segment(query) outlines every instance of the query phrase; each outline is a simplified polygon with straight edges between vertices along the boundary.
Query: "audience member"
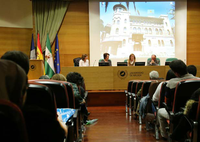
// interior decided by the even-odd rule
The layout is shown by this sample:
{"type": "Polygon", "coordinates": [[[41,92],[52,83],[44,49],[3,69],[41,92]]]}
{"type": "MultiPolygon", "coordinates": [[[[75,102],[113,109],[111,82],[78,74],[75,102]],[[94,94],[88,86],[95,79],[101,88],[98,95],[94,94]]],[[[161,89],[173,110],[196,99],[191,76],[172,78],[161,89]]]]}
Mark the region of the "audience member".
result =
{"type": "Polygon", "coordinates": [[[86,101],[85,103],[85,99],[82,98],[78,87],[82,85],[84,80],[82,76],[80,76],[82,75],[76,72],[71,72],[67,74],[66,79],[67,77],[67,82],[70,82],[72,85],[74,93],[75,98],[75,102],[76,108],[82,107],[81,108],[81,110],[84,115],[84,122],[86,123],[87,118],[89,114],[85,105],[86,101]]]}
{"type": "Polygon", "coordinates": [[[151,57],[151,61],[150,59],[147,63],[148,66],[158,66],[160,63],[160,61],[156,59],[156,55],[153,54],[151,57]]]}
{"type": "Polygon", "coordinates": [[[127,60],[128,66],[134,66],[135,64],[136,58],[134,54],[130,54],[129,57],[128,62],[127,60]]]}
{"type": "Polygon", "coordinates": [[[109,55],[109,53],[105,53],[103,54],[104,60],[101,61],[101,63],[103,63],[108,62],[110,67],[111,66],[112,66],[111,60],[109,60],[110,53],[109,55]]]}
{"type": "Polygon", "coordinates": [[[187,71],[188,73],[194,75],[192,76],[196,76],[197,70],[196,66],[192,65],[188,65],[190,66],[187,66],[187,71]]]}
{"type": "Polygon", "coordinates": [[[89,66],[89,65],[88,55],[87,54],[83,54],[81,60],[79,62],[79,67],[88,66],[89,66]]]}
{"type": "Polygon", "coordinates": [[[1,77],[0,82],[0,99],[3,99],[8,100],[14,103],[20,107],[22,109],[26,124],[27,131],[29,139],[29,142],[35,142],[35,141],[39,142],[48,141],[52,142],[57,141],[63,142],[64,138],[67,134],[67,130],[66,126],[63,126],[57,119],[53,119],[51,112],[47,112],[43,110],[36,107],[37,106],[25,108],[23,105],[24,105],[26,98],[26,91],[28,84],[27,77],[25,72],[20,66],[15,63],[11,61],[5,60],[0,60],[0,69],[1,67],[0,73],[1,77]]]}
{"type": "Polygon", "coordinates": [[[47,75],[43,75],[38,79],[49,79],[51,78],[47,75]]]}
{"type": "Polygon", "coordinates": [[[149,73],[150,80],[155,80],[159,79],[159,73],[156,71],[154,70],[149,73]]]}
{"type": "MultiPolygon", "coordinates": [[[[152,99],[155,103],[156,102],[159,100],[160,90],[163,83],[162,81],[158,86],[156,90],[153,95],[152,99]]],[[[172,69],[168,70],[166,77],[167,83],[168,81],[169,80],[173,78],[177,78],[176,77],[172,70],[170,70],[172,69]]]]}
{"type": "Polygon", "coordinates": [[[8,100],[14,103],[21,108],[22,108],[25,98],[26,90],[27,85],[28,85],[27,81],[27,77],[25,72],[20,66],[13,62],[8,60],[2,60],[1,58],[0,63],[0,84],[0,99],[3,99],[8,100]]]}
{"type": "Polygon", "coordinates": [[[66,81],[67,81],[66,77],[62,74],[54,74],[51,79],[53,80],[66,81]]]}
{"type": "MultiPolygon", "coordinates": [[[[188,74],[187,71],[187,67],[185,63],[183,61],[179,60],[173,60],[169,65],[172,70],[177,77],[175,78],[170,79],[166,86],[166,91],[165,95],[167,99],[167,104],[169,108],[172,108],[172,106],[171,106],[173,102],[174,94],[176,86],[178,82],[185,79],[188,79],[197,78],[192,75],[193,74],[188,74]]],[[[169,116],[165,108],[162,108],[158,110],[158,120],[160,125],[161,135],[163,139],[167,139],[167,134],[165,129],[167,125],[166,120],[167,119],[169,119],[169,116]]]]}
{"type": "Polygon", "coordinates": [[[183,140],[185,137],[187,132],[190,131],[191,131],[191,127],[189,123],[186,119],[186,117],[190,119],[195,120],[197,112],[198,103],[200,94],[200,89],[197,89],[193,94],[190,99],[190,100],[187,101],[184,112],[183,113],[180,118],[181,119],[178,119],[176,123],[178,123],[178,125],[174,128],[173,132],[170,136],[171,139],[174,140],[179,141],[183,141],[183,140]]]}
{"type": "Polygon", "coordinates": [[[28,74],[29,70],[29,59],[27,55],[20,51],[7,51],[1,58],[1,59],[10,60],[16,63],[20,66],[25,70],[26,74],[28,74]]]}

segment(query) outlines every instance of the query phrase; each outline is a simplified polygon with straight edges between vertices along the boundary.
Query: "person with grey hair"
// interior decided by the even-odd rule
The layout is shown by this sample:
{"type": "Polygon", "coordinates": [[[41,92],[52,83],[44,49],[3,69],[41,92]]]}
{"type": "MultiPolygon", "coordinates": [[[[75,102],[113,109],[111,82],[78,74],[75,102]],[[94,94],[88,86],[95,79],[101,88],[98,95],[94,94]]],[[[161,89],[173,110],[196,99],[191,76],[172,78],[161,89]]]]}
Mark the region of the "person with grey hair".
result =
{"type": "Polygon", "coordinates": [[[149,76],[151,80],[158,79],[159,77],[159,73],[156,71],[154,70],[150,72],[149,75],[149,76]]]}

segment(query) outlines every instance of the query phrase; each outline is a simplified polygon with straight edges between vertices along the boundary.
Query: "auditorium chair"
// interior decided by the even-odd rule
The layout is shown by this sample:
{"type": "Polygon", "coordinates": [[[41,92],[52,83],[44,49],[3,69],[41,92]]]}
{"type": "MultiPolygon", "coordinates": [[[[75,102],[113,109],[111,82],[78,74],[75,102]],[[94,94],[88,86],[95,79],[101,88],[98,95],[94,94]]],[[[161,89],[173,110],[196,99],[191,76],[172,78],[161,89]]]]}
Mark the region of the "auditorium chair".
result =
{"type": "MultiPolygon", "coordinates": [[[[148,58],[147,60],[147,64],[150,60],[151,62],[151,58],[148,58]]],[[[160,64],[160,58],[157,58],[155,59],[159,61],[159,66],[160,64]]]]}
{"type": "Polygon", "coordinates": [[[155,120],[155,118],[154,114],[152,110],[152,102],[153,104],[152,99],[153,95],[155,92],[157,88],[160,83],[159,81],[155,81],[151,82],[151,83],[149,87],[149,92],[148,90],[149,96],[148,100],[145,110],[145,115],[146,113],[144,120],[145,118],[146,129],[147,131],[150,129],[149,126],[150,121],[152,123],[153,121],[151,120],[155,120]]]}
{"type": "Polygon", "coordinates": [[[21,110],[18,106],[11,102],[6,100],[0,100],[0,141],[3,142],[28,142],[28,136],[25,124],[25,121],[21,110]]]}
{"type": "Polygon", "coordinates": [[[200,132],[200,97],[199,95],[198,108],[197,106],[196,118],[197,119],[193,120],[189,118],[187,117],[189,116],[184,115],[186,116],[184,116],[187,121],[190,125],[191,129],[191,136],[188,141],[195,142],[199,142],[200,140],[200,134],[199,136],[200,132]]]}
{"type": "Polygon", "coordinates": [[[175,60],[179,60],[176,58],[168,58],[167,57],[166,62],[171,62],[175,60]]]}
{"type": "Polygon", "coordinates": [[[128,59],[125,59],[124,62],[128,62],[128,59]]]}
{"type": "Polygon", "coordinates": [[[173,103],[172,110],[169,110],[169,109],[166,104],[167,103],[163,103],[164,107],[169,115],[169,119],[170,118],[168,122],[169,125],[168,130],[168,136],[172,133],[173,129],[173,125],[175,125],[172,123],[174,116],[174,114],[180,111],[182,111],[181,108],[185,107],[186,102],[190,99],[192,94],[200,87],[200,79],[187,79],[189,80],[185,80],[178,82],[175,90],[173,103]]]}
{"type": "MultiPolygon", "coordinates": [[[[104,59],[99,59],[99,63],[100,62],[104,61],[104,59]]],[[[111,61],[109,58],[108,61],[111,61]]]]}
{"type": "Polygon", "coordinates": [[[154,113],[155,117],[155,137],[158,141],[159,137],[159,126],[158,117],[157,113],[158,115],[158,110],[161,108],[163,108],[163,103],[165,100],[165,90],[167,83],[168,82],[163,82],[161,86],[159,98],[158,102],[153,102],[154,105],[156,109],[156,113],[154,113]]]}
{"type": "MultiPolygon", "coordinates": [[[[39,80],[30,80],[29,82],[42,84],[47,86],[52,90],[54,94],[57,107],[58,108],[70,108],[75,109],[75,100],[72,85],[69,83],[65,81],[51,80],[37,79],[39,80]]],[[[81,128],[80,120],[81,122],[80,112],[77,110],[73,116],[72,121],[70,118],[69,122],[70,121],[68,125],[69,129],[69,134],[74,134],[67,138],[68,141],[73,141],[79,139],[80,134],[79,133],[79,132],[81,128]]]]}
{"type": "Polygon", "coordinates": [[[50,88],[54,93],[56,100],[57,108],[69,108],[69,99],[67,91],[67,87],[65,85],[62,81],[52,80],[39,79],[35,80],[30,80],[31,83],[32,81],[38,83],[49,86],[50,88]]]}
{"type": "Polygon", "coordinates": [[[83,58],[79,57],[76,57],[78,58],[74,58],[73,61],[75,67],[78,67],[79,65],[79,61],[83,58]]]}
{"type": "MultiPolygon", "coordinates": [[[[136,104],[135,109],[137,107],[138,103],[141,99],[143,97],[147,95],[149,91],[149,87],[151,83],[153,80],[147,80],[143,82],[141,88],[141,96],[140,97],[136,97],[136,102],[133,102],[136,104]]],[[[139,124],[142,124],[142,117],[143,116],[139,115],[139,124]]]]}
{"type": "Polygon", "coordinates": [[[125,104],[125,108],[126,114],[128,112],[129,102],[129,95],[131,92],[131,87],[133,82],[131,79],[128,83],[127,90],[125,90],[126,101],[125,104]]]}

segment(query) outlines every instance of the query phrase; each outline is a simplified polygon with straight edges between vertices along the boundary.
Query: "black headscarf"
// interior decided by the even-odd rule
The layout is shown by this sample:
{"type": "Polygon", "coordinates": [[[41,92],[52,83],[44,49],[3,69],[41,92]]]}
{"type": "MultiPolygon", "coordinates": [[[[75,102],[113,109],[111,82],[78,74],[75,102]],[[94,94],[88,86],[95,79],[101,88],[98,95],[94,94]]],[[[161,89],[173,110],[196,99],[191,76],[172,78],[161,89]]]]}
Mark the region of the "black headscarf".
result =
{"type": "Polygon", "coordinates": [[[27,77],[25,72],[20,66],[13,62],[8,60],[5,60],[1,59],[0,62],[0,99],[10,100],[10,101],[14,103],[20,107],[22,107],[23,103],[23,97],[25,93],[27,84],[27,77]]]}

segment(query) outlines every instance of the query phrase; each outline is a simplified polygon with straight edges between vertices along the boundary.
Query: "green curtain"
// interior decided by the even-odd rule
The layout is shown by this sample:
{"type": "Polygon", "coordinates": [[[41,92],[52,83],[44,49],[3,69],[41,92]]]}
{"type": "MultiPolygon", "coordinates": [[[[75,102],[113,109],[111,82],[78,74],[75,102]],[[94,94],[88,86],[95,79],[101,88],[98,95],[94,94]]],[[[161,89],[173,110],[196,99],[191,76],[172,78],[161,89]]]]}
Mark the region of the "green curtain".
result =
{"type": "Polygon", "coordinates": [[[45,46],[47,33],[49,33],[49,35],[50,43],[52,44],[61,25],[66,12],[69,4],[69,2],[60,0],[61,1],[56,0],[58,1],[39,0],[34,0],[32,1],[33,7],[33,11],[35,20],[35,24],[36,38],[37,40],[37,33],[41,34],[40,35],[40,41],[42,49],[42,51],[45,51],[45,46]]]}

